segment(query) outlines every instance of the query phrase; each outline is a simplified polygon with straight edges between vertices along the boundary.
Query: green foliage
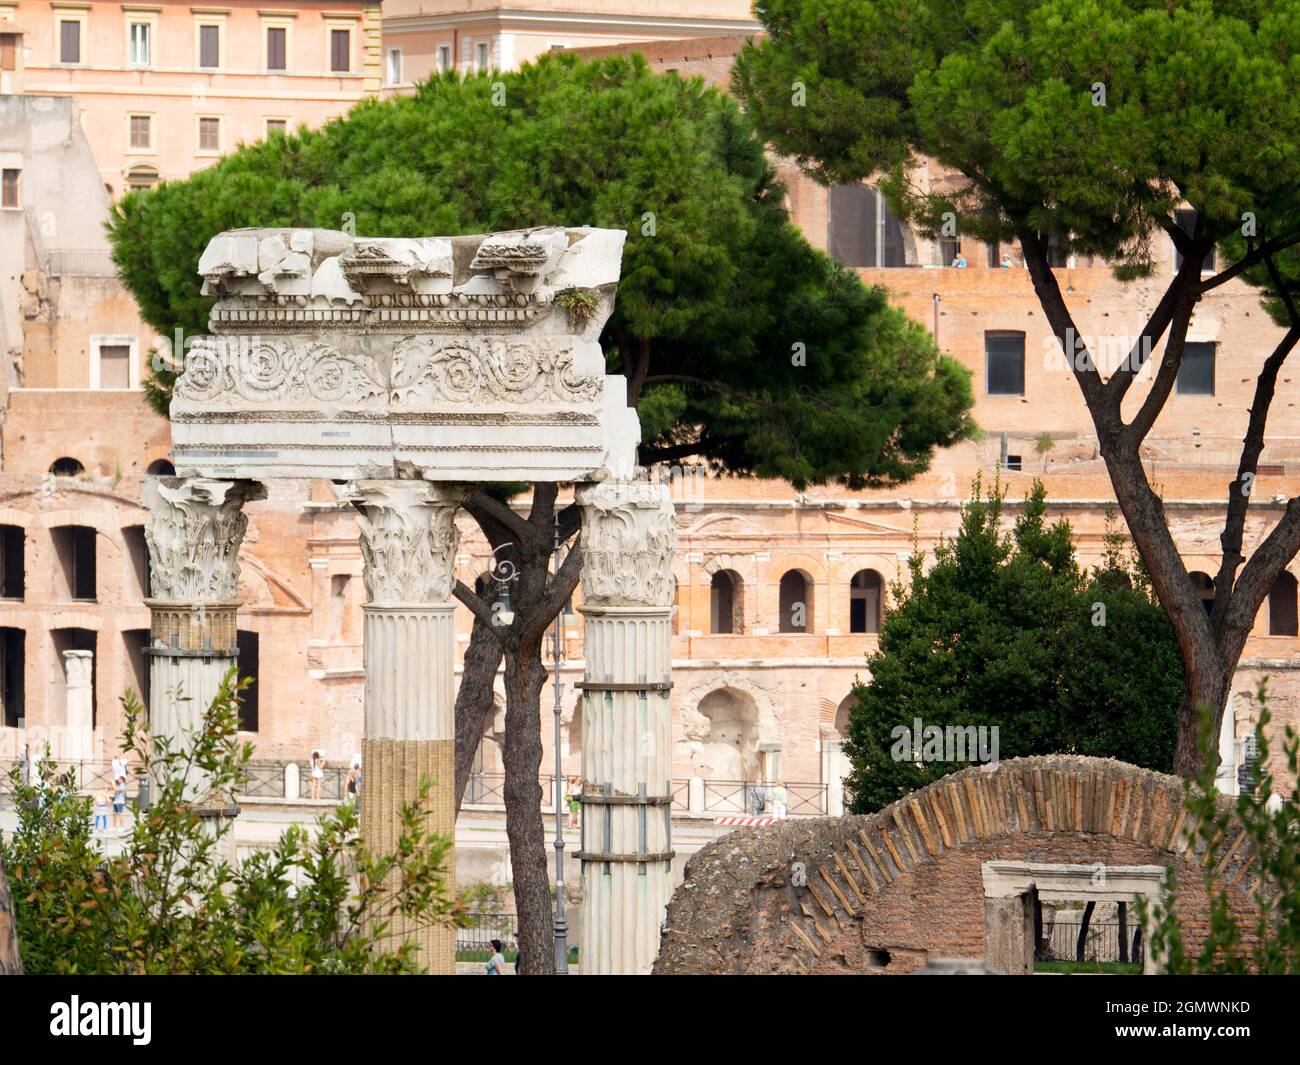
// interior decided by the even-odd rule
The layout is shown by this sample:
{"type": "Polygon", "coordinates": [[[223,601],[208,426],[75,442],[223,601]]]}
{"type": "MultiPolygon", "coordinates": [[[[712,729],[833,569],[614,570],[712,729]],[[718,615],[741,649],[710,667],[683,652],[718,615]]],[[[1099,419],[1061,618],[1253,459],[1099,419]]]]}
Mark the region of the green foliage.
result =
{"type": "Polygon", "coordinates": [[[233,668],[194,733],[176,744],[140,731],[142,708],[130,693],[122,700],[127,720],[124,748],[142,762],[155,782],[153,803],[137,817],[119,855],[106,855],[92,834],[90,800],[76,793],[71,773],[61,774],[49,759],[42,760],[40,781],[26,785],[13,773],[20,824],[0,849],[9,876],[25,969],[30,974],[318,974],[411,973],[419,971],[412,944],[395,942],[389,930],[396,915],[422,926],[463,924],[463,902],[449,893],[445,873],[452,840],[425,831],[425,795],[402,811],[402,826],[392,854],[375,855],[358,836],[356,803],[345,804],[319,820],[315,833],[291,826],[272,849],[254,854],[235,868],[221,856],[233,822],[199,815],[184,783],[202,780],[208,796],[232,795],[243,779],[251,747],[238,745],[238,689],[233,668]]]}
{"type": "Polygon", "coordinates": [[[1063,520],[1047,526],[1045,490],[1036,481],[1010,533],[1001,532],[1003,493],[996,483],[986,498],[977,479],[955,540],[940,542],[929,570],[919,550],[910,558],[910,588],[895,584],[896,605],[884,617],[878,650],[869,660],[871,680],[857,686],[844,748],[853,768],[846,780],[854,812],[873,812],[931,781],[963,767],[951,762],[894,758],[900,727],[911,729],[917,717],[927,726],[998,727],[998,758],[1063,752],[1117,758],[1167,772],[1172,762],[1175,714],[1183,692],[1181,663],[1172,628],[1153,598],[1142,573],[1123,557],[1113,536],[1099,568],[1085,573],[1076,563],[1069,525],[1063,520]]]}
{"type": "MultiPolygon", "coordinates": [[[[755,7],[770,36],[740,55],[734,83],[762,133],[828,183],[880,176],[895,208],[918,228],[933,234],[946,211],[955,214],[960,232],[1004,242],[1022,232],[1047,231],[1078,253],[1105,256],[1124,277],[1150,274],[1163,259],[1163,235],[1182,201],[1197,211],[1201,231],[1233,259],[1252,241],[1300,237],[1300,0],[1248,0],[1222,4],[1199,0],[999,0],[958,6],[944,0],[760,0],[755,7]],[[918,157],[934,158],[961,175],[950,190],[926,193],[903,179],[918,157]],[[805,105],[792,103],[795,83],[804,85],[805,105]]],[[[1280,263],[1294,289],[1300,258],[1293,246],[1280,263]]],[[[1259,266],[1248,276],[1261,285],[1268,279],[1259,266]]],[[[1270,299],[1269,308],[1282,321],[1282,306],[1270,299]]]]}
{"type": "MultiPolygon", "coordinates": [[[[1293,783],[1290,791],[1272,811],[1266,801],[1274,794],[1275,780],[1266,770],[1255,791],[1225,801],[1216,788],[1211,756],[1218,742],[1212,713],[1202,708],[1199,740],[1203,767],[1194,780],[1185,783],[1189,833],[1205,847],[1204,885],[1210,902],[1208,931],[1197,953],[1189,953],[1175,909],[1180,892],[1172,868],[1167,876],[1164,900],[1148,905],[1139,898],[1139,917],[1149,923],[1149,948],[1164,960],[1164,971],[1171,974],[1300,974],[1300,783],[1293,783]],[[1244,829],[1246,851],[1251,855],[1254,913],[1249,920],[1231,908],[1226,882],[1215,869],[1220,859],[1244,829]]],[[[1271,717],[1265,680],[1257,690],[1261,711],[1255,733],[1260,766],[1267,770],[1269,753],[1267,730],[1271,717]]],[[[1292,782],[1300,769],[1300,735],[1288,725],[1283,740],[1284,757],[1292,782]]]]}
{"type": "MultiPolygon", "coordinates": [[[[452,72],[420,85],[412,96],[364,103],[325,127],[248,145],[187,179],[129,195],[116,207],[110,228],[115,261],[146,318],[163,336],[203,333],[211,301],[201,295],[195,266],[208,239],[221,230],[250,226],[344,226],[366,235],[461,234],[548,224],[620,227],[628,233],[615,311],[601,336],[612,371],[628,374],[642,419],[644,463],[696,457],[736,472],[785,477],[798,485],[838,478],[852,485],[891,483],[926,469],[933,447],[948,445],[971,432],[969,373],[939,353],[926,332],[806,241],[791,223],[761,140],[735,102],[697,80],[651,74],[640,57],[583,63],[571,56],[548,56],[517,71],[462,78],[452,72]]],[[[165,413],[171,377],[156,373],[150,397],[165,413]]]]}

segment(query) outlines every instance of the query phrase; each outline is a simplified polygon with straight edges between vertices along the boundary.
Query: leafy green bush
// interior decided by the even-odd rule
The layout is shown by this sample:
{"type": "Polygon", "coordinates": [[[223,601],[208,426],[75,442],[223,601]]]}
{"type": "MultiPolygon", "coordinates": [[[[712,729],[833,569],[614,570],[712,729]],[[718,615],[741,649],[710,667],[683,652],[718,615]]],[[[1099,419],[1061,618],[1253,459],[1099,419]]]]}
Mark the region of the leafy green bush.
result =
{"type": "Polygon", "coordinates": [[[293,825],[272,848],[234,865],[224,856],[233,820],[203,815],[199,808],[238,791],[252,748],[238,743],[238,686],[232,669],[195,731],[176,744],[142,731],[142,708],[133,695],[124,696],[126,751],[144,764],[156,792],[148,809],[140,811],[119,855],[106,856],[92,835],[90,799],[77,795],[71,773],[60,773],[48,758],[41,762],[40,780],[26,785],[13,773],[20,823],[0,849],[10,883],[25,971],[36,974],[338,974],[419,972],[413,943],[397,941],[390,931],[394,917],[417,927],[460,925],[465,905],[448,890],[445,865],[453,840],[424,830],[426,785],[417,801],[402,810],[402,830],[391,855],[374,855],[359,836],[356,803],[347,803],[321,818],[314,833],[293,825]],[[203,795],[194,801],[195,780],[202,780],[203,795]]]}
{"type": "MultiPolygon", "coordinates": [[[[1225,801],[1215,787],[1214,752],[1217,738],[1210,713],[1203,709],[1199,740],[1205,768],[1187,786],[1186,802],[1192,834],[1206,845],[1204,884],[1210,901],[1208,934],[1196,954],[1189,953],[1175,908],[1179,892],[1173,870],[1168,873],[1164,900],[1147,906],[1139,899],[1139,914],[1144,922],[1150,921],[1149,941],[1156,957],[1163,957],[1163,971],[1173,974],[1300,974],[1300,783],[1295,783],[1280,803],[1269,803],[1276,781],[1267,771],[1269,752],[1266,730],[1270,720],[1266,682],[1261,682],[1257,695],[1262,708],[1255,733],[1259,766],[1266,768],[1254,791],[1238,795],[1233,803],[1225,801]],[[1246,847],[1252,855],[1251,898],[1255,908],[1250,924],[1243,928],[1242,917],[1232,911],[1226,882],[1215,872],[1219,860],[1244,829],[1246,847]]],[[[1290,778],[1296,782],[1300,758],[1300,735],[1288,725],[1282,743],[1290,778]]]]}

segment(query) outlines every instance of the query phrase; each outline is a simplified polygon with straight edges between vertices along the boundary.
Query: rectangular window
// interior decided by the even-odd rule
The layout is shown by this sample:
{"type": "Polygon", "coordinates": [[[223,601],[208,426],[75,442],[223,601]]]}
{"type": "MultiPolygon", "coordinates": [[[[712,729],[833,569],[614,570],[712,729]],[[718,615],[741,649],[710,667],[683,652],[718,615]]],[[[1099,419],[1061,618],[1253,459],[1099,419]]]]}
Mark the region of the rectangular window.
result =
{"type": "Polygon", "coordinates": [[[100,387],[104,389],[130,389],[130,356],[131,350],[129,345],[107,344],[99,346],[100,376],[100,387]]]}
{"type": "Polygon", "coordinates": [[[476,49],[477,55],[477,69],[482,72],[488,68],[488,43],[477,43],[476,49]]]}
{"type": "Polygon", "coordinates": [[[146,22],[131,22],[129,26],[129,63],[134,66],[146,66],[150,65],[151,45],[151,25],[146,22]]]}
{"type": "Polygon", "coordinates": [[[21,171],[17,169],[11,169],[5,168],[0,176],[0,207],[11,208],[16,208],[20,206],[19,199],[19,180],[21,171]]]}
{"type": "Polygon", "coordinates": [[[387,71],[389,84],[394,86],[402,83],[402,53],[401,49],[393,48],[388,50],[388,66],[387,71]]]}
{"type": "Polygon", "coordinates": [[[76,19],[62,19],[59,24],[60,32],[60,62],[67,64],[79,64],[81,60],[81,21],[76,19]]]}
{"type": "Polygon", "coordinates": [[[1025,392],[1025,334],[1021,332],[985,332],[986,361],[986,391],[989,396],[1023,396],[1025,392]]]}
{"type": "Polygon", "coordinates": [[[282,26],[267,27],[266,47],[267,51],[267,70],[282,71],[287,70],[287,28],[282,26]]]}
{"type": "Polygon", "coordinates": [[[152,146],[151,133],[151,117],[147,115],[131,115],[129,121],[129,145],[131,149],[149,150],[152,146]]]}
{"type": "Polygon", "coordinates": [[[1216,344],[1212,342],[1189,342],[1185,343],[1176,381],[1176,392],[1181,395],[1210,396],[1215,395],[1215,354],[1216,344]]]}
{"type": "Polygon", "coordinates": [[[438,47],[438,70],[440,73],[447,72],[451,66],[451,51],[449,46],[443,45],[438,47]]]}
{"type": "Polygon", "coordinates": [[[346,72],[350,71],[351,31],[347,29],[330,29],[330,59],[332,72],[346,72]]]}
{"type": "Polygon", "coordinates": [[[221,148],[221,121],[219,117],[199,117],[198,122],[198,146],[200,151],[207,152],[219,152],[221,148]]]}
{"type": "Polygon", "coordinates": [[[220,67],[220,35],[221,29],[219,25],[209,24],[199,26],[199,67],[213,69],[220,67]]]}
{"type": "Polygon", "coordinates": [[[279,118],[268,118],[266,121],[266,135],[269,137],[273,135],[287,135],[287,119],[279,118]]]}

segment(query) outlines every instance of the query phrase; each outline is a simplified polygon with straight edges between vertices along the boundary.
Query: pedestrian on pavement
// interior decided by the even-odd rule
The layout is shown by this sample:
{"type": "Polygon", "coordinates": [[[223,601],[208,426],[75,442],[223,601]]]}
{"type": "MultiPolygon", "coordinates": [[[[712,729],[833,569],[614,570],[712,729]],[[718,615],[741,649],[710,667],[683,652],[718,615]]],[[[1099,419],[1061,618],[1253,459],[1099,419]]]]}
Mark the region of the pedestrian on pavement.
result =
{"type": "Polygon", "coordinates": [[[497,938],[490,941],[493,953],[487,963],[486,974],[490,976],[495,975],[501,976],[507,975],[506,964],[502,950],[502,942],[497,938]]]}
{"type": "Polygon", "coordinates": [[[128,773],[126,759],[120,755],[112,759],[111,776],[114,781],[120,778],[127,777],[128,773]]]}
{"type": "Polygon", "coordinates": [[[579,824],[581,780],[576,776],[570,778],[568,784],[568,795],[567,799],[568,815],[567,823],[569,828],[578,828],[579,824]]]}
{"type": "Polygon", "coordinates": [[[771,792],[773,816],[778,819],[784,819],[787,814],[787,790],[783,781],[778,780],[771,792]]]}
{"type": "Polygon", "coordinates": [[[102,789],[95,794],[94,811],[94,832],[107,831],[109,822],[108,814],[109,808],[109,798],[107,792],[102,789]]]}
{"type": "Polygon", "coordinates": [[[347,777],[345,786],[347,802],[356,803],[359,791],[360,775],[360,768],[355,759],[350,769],[347,777]]]}
{"type": "Polygon", "coordinates": [[[112,829],[117,830],[125,830],[124,817],[127,794],[127,781],[125,776],[121,776],[115,781],[113,798],[112,829]]]}
{"type": "Polygon", "coordinates": [[[321,788],[323,780],[323,772],[325,761],[319,750],[313,750],[311,755],[310,790],[310,798],[318,801],[321,797],[321,788]]]}

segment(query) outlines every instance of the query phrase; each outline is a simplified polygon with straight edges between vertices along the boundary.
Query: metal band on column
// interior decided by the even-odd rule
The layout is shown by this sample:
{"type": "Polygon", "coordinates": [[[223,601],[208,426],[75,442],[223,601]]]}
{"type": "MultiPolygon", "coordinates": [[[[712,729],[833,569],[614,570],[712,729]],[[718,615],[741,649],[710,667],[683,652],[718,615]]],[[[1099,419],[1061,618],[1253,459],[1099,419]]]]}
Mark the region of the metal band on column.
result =
{"type": "Polygon", "coordinates": [[[673,509],[665,485],[612,481],[578,489],[578,501],[583,509],[583,603],[586,676],[582,684],[582,910],[582,970],[584,974],[649,974],[658,950],[661,922],[671,891],[671,637],[674,589],[671,567],[676,538],[673,509]]]}
{"type": "MultiPolygon", "coordinates": [[[[177,744],[201,722],[225,675],[237,658],[238,554],[247,526],[244,503],[265,497],[265,486],[253,481],[223,481],[204,478],[160,478],[146,482],[144,496],[150,511],[145,533],[149,553],[152,597],[146,601],[151,611],[149,726],[151,735],[177,744]]],[[[206,781],[196,774],[186,787],[196,798],[206,791],[206,781]]]]}
{"type": "MultiPolygon", "coordinates": [[[[368,604],[363,608],[365,689],[361,818],[363,835],[374,853],[392,853],[401,832],[401,807],[417,799],[422,779],[433,785],[426,802],[426,829],[440,834],[455,835],[454,627],[451,593],[458,536],[454,514],[467,493],[463,489],[413,481],[360,481],[351,486],[348,497],[358,511],[368,604]]],[[[413,925],[396,916],[388,931],[396,942],[415,941],[421,964],[433,973],[454,974],[454,930],[413,925]]],[[[447,877],[455,876],[449,852],[447,877]]]]}

